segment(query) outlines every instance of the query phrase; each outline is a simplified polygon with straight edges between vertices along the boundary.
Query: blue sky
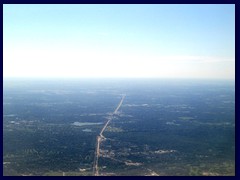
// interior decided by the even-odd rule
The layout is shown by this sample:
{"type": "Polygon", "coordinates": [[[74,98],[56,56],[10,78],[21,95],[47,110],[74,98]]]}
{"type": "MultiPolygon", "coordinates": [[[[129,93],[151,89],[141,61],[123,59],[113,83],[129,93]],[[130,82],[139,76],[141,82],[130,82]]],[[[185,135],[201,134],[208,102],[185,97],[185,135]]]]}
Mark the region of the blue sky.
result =
{"type": "Polygon", "coordinates": [[[235,5],[12,5],[8,4],[3,6],[4,56],[4,77],[128,77],[190,78],[207,78],[234,79],[235,73],[235,5]]]}

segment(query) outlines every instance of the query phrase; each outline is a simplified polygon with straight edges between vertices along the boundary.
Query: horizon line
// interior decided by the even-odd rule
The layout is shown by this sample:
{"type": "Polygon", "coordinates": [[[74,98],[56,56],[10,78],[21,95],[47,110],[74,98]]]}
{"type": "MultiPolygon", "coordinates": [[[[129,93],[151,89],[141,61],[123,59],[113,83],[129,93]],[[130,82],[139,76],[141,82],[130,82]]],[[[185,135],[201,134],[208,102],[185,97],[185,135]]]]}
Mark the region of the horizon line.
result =
{"type": "Polygon", "coordinates": [[[64,80],[71,79],[157,79],[162,80],[166,79],[173,80],[234,80],[235,82],[235,77],[233,78],[213,78],[195,77],[52,77],[54,76],[48,77],[31,77],[27,76],[27,77],[22,76],[20,77],[11,76],[7,77],[3,77],[3,81],[5,79],[50,79],[66,79],[64,80]]]}

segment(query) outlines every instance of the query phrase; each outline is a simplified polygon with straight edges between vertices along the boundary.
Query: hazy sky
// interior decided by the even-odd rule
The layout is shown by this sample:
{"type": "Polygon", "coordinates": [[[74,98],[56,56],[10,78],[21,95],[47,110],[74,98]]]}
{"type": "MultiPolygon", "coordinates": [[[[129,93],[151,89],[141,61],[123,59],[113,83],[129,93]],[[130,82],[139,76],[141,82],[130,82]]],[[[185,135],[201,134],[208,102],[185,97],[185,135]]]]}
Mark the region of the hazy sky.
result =
{"type": "Polygon", "coordinates": [[[229,5],[12,5],[8,4],[3,6],[3,71],[4,77],[145,77],[176,78],[221,78],[234,79],[235,73],[235,5],[229,5]]]}

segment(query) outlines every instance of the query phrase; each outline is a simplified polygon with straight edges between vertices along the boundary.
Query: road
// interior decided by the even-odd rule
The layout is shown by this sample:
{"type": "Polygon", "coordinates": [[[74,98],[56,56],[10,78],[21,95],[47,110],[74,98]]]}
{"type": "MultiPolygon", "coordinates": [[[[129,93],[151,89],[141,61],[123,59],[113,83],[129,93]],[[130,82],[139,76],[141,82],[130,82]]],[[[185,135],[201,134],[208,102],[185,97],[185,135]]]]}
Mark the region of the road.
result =
{"type": "Polygon", "coordinates": [[[116,115],[123,102],[126,95],[123,95],[121,100],[114,112],[109,116],[107,121],[97,137],[96,144],[95,154],[93,166],[93,175],[95,176],[99,176],[98,163],[98,161],[100,153],[100,145],[102,140],[106,138],[103,135],[104,132],[106,128],[112,119],[113,119],[114,115],[116,115]]]}

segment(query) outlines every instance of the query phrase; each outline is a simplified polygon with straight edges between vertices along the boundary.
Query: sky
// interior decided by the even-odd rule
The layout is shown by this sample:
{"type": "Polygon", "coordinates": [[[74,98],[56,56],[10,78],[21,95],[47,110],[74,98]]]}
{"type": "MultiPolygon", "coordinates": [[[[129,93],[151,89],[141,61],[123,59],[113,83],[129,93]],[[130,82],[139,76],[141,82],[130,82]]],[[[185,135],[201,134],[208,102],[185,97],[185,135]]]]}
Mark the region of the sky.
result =
{"type": "Polygon", "coordinates": [[[216,79],[235,79],[235,5],[228,4],[220,5],[161,5],[105,5],[101,4],[97,5],[50,5],[3,4],[3,77],[78,77],[83,78],[88,77],[155,78],[193,78],[216,79]]]}

